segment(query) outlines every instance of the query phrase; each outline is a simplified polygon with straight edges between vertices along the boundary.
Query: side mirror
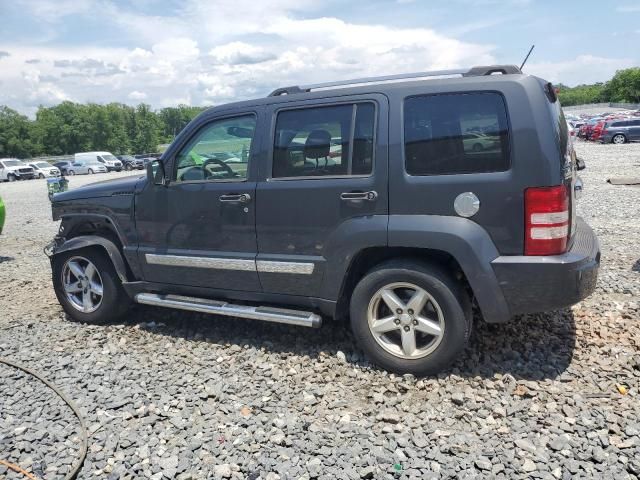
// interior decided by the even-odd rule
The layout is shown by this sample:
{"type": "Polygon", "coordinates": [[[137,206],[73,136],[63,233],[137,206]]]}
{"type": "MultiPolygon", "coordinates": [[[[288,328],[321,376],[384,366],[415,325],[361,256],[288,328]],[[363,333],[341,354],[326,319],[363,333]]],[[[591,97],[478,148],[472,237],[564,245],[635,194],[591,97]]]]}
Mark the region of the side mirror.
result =
{"type": "Polygon", "coordinates": [[[163,162],[156,160],[147,163],[146,166],[147,175],[147,179],[150,184],[158,185],[167,186],[169,182],[168,177],[167,179],[163,162]]]}
{"type": "Polygon", "coordinates": [[[576,162],[577,170],[584,170],[586,167],[585,161],[580,158],[576,158],[576,162]]]}

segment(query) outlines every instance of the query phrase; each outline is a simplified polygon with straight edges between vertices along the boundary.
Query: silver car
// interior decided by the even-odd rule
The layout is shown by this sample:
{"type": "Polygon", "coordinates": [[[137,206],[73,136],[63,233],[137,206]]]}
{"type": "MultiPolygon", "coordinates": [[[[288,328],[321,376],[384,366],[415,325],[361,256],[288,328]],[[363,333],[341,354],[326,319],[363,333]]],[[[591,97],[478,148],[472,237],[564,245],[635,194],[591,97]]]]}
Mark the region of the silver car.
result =
{"type": "Polygon", "coordinates": [[[84,160],[78,160],[80,161],[75,161],[68,167],[67,171],[68,175],[86,174],[103,173],[107,173],[107,169],[105,165],[97,161],[93,162],[88,161],[84,160]]]}

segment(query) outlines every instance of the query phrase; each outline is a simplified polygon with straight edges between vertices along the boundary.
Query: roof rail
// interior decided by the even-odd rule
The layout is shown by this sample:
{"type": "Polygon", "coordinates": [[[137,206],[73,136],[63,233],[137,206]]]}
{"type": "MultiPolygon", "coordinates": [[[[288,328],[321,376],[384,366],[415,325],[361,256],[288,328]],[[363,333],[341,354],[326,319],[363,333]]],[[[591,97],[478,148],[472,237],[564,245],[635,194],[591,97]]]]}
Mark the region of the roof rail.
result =
{"type": "Polygon", "coordinates": [[[410,73],[373,77],[366,77],[347,80],[322,83],[299,86],[292,86],[279,88],[270,93],[269,96],[275,96],[295,94],[308,92],[312,90],[342,86],[369,83],[376,83],[396,80],[409,79],[416,79],[426,77],[460,75],[467,77],[474,76],[491,75],[495,73],[508,74],[522,73],[520,69],[514,65],[494,65],[490,66],[480,66],[469,69],[457,69],[410,73]]]}

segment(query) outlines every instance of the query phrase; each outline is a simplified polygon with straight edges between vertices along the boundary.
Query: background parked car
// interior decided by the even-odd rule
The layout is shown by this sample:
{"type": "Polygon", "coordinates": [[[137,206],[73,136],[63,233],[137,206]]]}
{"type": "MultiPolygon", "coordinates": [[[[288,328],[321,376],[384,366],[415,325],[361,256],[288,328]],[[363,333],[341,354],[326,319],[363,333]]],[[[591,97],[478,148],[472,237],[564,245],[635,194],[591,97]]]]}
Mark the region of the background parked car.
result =
{"type": "Polygon", "coordinates": [[[0,198],[0,233],[1,235],[2,231],[4,225],[5,219],[5,206],[1,196],[0,198]]]}
{"type": "Polygon", "coordinates": [[[106,167],[107,171],[121,171],[123,166],[121,161],[109,152],[83,152],[75,154],[74,159],[76,161],[94,162],[96,161],[102,164],[106,167]]]}
{"type": "Polygon", "coordinates": [[[56,167],[44,161],[37,162],[33,162],[28,164],[34,169],[35,176],[42,179],[48,177],[57,177],[61,174],[60,170],[56,167]]]}
{"type": "Polygon", "coordinates": [[[123,165],[125,170],[129,171],[135,169],[145,169],[145,163],[143,159],[139,158],[129,155],[121,155],[116,157],[121,161],[123,165]]]}
{"type": "Polygon", "coordinates": [[[62,175],[68,175],[69,167],[74,163],[71,161],[62,161],[52,164],[59,169],[62,175]]]}
{"type": "Polygon", "coordinates": [[[601,136],[599,140],[603,143],[611,143],[620,144],[632,141],[640,141],[640,119],[628,119],[624,120],[616,120],[607,122],[604,128],[601,136]]]}
{"type": "Polygon", "coordinates": [[[108,171],[106,166],[96,160],[95,161],[85,160],[80,160],[72,163],[68,170],[69,175],[83,174],[106,173],[108,171]]]}
{"type": "Polygon", "coordinates": [[[0,181],[13,181],[27,179],[33,179],[35,174],[34,169],[18,159],[10,158],[0,159],[0,181]]]}

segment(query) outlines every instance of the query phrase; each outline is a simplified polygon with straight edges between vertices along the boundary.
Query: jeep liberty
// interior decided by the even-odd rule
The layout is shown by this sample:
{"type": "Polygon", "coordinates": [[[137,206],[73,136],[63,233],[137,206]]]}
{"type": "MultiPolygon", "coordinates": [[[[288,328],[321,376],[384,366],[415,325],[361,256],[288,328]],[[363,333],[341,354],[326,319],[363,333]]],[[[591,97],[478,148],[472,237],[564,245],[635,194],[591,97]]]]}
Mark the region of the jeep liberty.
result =
{"type": "Polygon", "coordinates": [[[101,182],[54,195],[52,202],[53,220],[61,220],[59,235],[48,247],[56,295],[69,317],[82,322],[107,322],[122,316],[133,303],[313,327],[328,319],[349,319],[356,341],[372,361],[390,371],[420,375],[438,373],[460,356],[470,336],[474,303],[486,322],[505,322],[516,315],[568,307],[594,292],[600,259],[599,243],[590,227],[576,215],[576,195],[581,189],[577,162],[554,86],[511,65],[390,76],[278,89],[267,97],[210,108],[192,121],[178,136],[159,160],[147,165],[147,175],[101,182]]]}

